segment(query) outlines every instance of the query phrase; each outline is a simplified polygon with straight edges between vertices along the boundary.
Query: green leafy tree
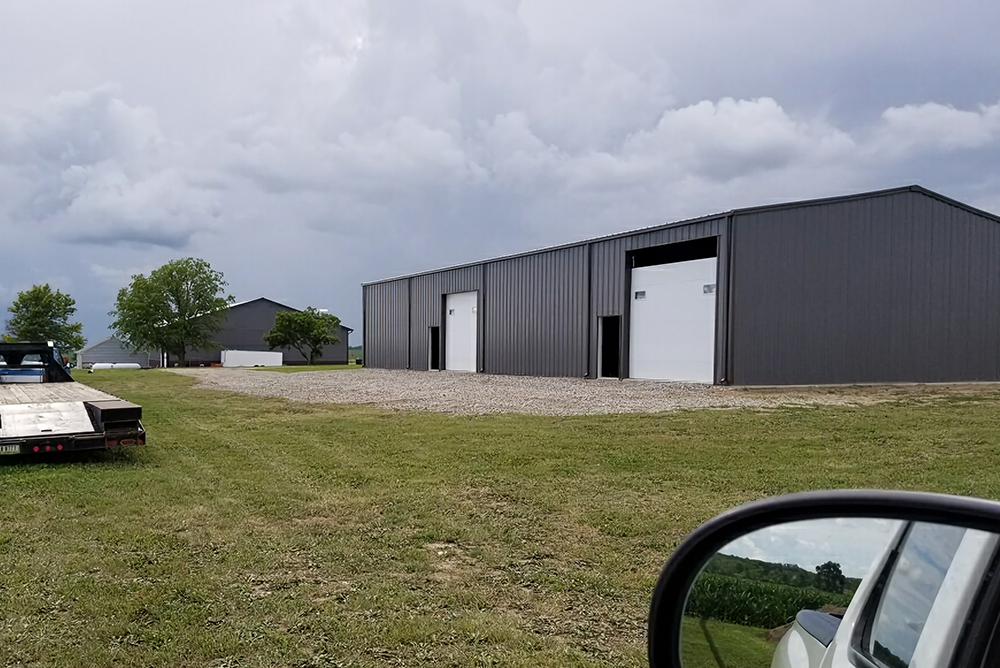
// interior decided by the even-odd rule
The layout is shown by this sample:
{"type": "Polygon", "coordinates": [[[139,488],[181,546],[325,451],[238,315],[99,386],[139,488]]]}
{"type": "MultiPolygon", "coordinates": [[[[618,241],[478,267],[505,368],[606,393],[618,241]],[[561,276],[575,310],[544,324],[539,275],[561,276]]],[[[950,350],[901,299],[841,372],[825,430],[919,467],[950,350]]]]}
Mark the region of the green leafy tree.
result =
{"type": "Polygon", "coordinates": [[[815,567],[817,578],[816,587],[827,591],[840,593],[844,591],[846,584],[846,578],[843,574],[840,566],[837,562],[828,561],[821,565],[815,567]]]}
{"type": "Polygon", "coordinates": [[[276,314],[275,325],[264,337],[271,350],[278,348],[293,348],[302,354],[309,364],[314,364],[325,346],[339,343],[340,318],[308,306],[305,311],[281,311],[276,314]]]}
{"type": "Polygon", "coordinates": [[[134,350],[162,350],[176,357],[179,364],[184,365],[189,350],[206,350],[218,347],[212,337],[223,325],[227,306],[235,300],[232,296],[223,296],[226,285],[222,273],[212,269],[208,262],[193,257],[172,261],[151,272],[148,277],[141,274],[132,276],[132,283],[118,292],[115,309],[108,314],[114,318],[111,330],[134,350]]]}
{"type": "Polygon", "coordinates": [[[62,354],[69,355],[85,346],[86,340],[82,335],[82,323],[70,323],[71,317],[76,313],[75,301],[72,297],[57,290],[53,291],[48,284],[42,284],[18,293],[17,298],[7,310],[14,315],[6,322],[7,333],[4,337],[4,341],[52,341],[62,354]]]}

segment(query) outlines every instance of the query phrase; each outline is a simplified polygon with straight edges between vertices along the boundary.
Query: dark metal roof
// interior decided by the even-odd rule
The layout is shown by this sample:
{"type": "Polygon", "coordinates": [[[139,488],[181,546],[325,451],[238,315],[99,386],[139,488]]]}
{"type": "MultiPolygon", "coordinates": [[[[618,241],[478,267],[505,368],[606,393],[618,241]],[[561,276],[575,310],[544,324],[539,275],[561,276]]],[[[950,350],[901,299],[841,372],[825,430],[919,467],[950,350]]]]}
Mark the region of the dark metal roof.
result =
{"type": "MultiPolygon", "coordinates": [[[[234,303],[227,306],[227,310],[261,301],[269,302],[276,305],[293,311],[300,312],[301,310],[265,297],[260,297],[258,298],[234,303]]],[[[341,328],[345,329],[351,332],[356,330],[341,324],[341,328]]]]}
{"type": "Polygon", "coordinates": [[[872,198],[907,192],[916,192],[994,221],[1000,224],[1000,216],[976,208],[917,185],[905,186],[861,193],[740,208],[708,215],[601,236],[583,240],[475,261],[381,279],[362,283],[361,287],[423,276],[495,262],[577,247],[588,244],[657,231],[672,227],[692,224],[734,216],[784,209],[814,206],[872,198]]]}
{"type": "Polygon", "coordinates": [[[237,302],[228,305],[226,308],[231,309],[261,301],[265,301],[295,311],[300,311],[298,309],[265,297],[260,297],[254,299],[237,302]]]}

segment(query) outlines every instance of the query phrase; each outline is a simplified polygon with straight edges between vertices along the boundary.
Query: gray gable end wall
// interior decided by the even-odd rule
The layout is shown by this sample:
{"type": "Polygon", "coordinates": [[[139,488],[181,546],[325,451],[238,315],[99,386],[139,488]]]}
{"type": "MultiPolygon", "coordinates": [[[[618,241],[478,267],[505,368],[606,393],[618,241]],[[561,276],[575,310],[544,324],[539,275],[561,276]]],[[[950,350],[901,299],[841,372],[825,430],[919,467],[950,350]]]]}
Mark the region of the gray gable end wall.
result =
{"type": "Polygon", "coordinates": [[[737,215],[734,222],[731,348],[734,382],[745,385],[960,381],[994,381],[1000,379],[1000,312],[1000,222],[916,190],[839,202],[737,215]]]}
{"type": "MultiPolygon", "coordinates": [[[[220,362],[222,349],[231,350],[266,351],[270,349],[264,341],[264,335],[274,327],[276,314],[280,311],[290,311],[294,309],[267,299],[258,299],[235,305],[228,309],[223,327],[214,337],[221,349],[207,351],[191,351],[187,357],[191,364],[207,364],[220,362]]],[[[349,329],[342,325],[337,345],[325,346],[321,359],[316,363],[329,364],[346,364],[348,360],[349,329]]],[[[281,349],[285,364],[304,364],[307,360],[295,349],[281,349]]]]}

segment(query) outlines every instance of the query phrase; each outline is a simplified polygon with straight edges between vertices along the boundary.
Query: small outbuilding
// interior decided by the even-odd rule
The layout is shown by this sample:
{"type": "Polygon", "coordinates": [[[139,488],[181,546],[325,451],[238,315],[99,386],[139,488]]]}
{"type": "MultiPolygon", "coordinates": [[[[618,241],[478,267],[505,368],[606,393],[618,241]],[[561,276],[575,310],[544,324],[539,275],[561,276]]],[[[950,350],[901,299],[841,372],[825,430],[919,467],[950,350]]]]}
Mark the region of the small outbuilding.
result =
{"type": "Polygon", "coordinates": [[[741,209],[560,246],[363,284],[365,365],[393,369],[432,369],[523,375],[662,379],[745,385],[1000,381],[1000,218],[918,186],[823,199],[741,209]]]}
{"type": "Polygon", "coordinates": [[[76,367],[81,368],[89,368],[96,363],[137,363],[143,368],[157,367],[161,359],[159,353],[155,351],[149,352],[134,352],[118,338],[111,336],[90,345],[76,352],[76,367]]]}

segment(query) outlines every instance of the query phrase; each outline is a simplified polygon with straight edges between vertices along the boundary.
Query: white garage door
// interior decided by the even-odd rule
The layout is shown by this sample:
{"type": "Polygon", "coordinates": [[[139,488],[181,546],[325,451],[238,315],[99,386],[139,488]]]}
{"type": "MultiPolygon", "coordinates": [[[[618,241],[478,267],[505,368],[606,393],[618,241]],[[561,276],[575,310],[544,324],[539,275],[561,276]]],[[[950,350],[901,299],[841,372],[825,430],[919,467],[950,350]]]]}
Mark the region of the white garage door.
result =
{"type": "Polygon", "coordinates": [[[450,294],[446,296],[446,324],[445,369],[450,370],[475,372],[477,356],[477,292],[469,292],[450,294]]]}
{"type": "Polygon", "coordinates": [[[629,376],[633,378],[687,381],[714,382],[715,323],[716,319],[716,257],[632,269],[632,283],[630,329],[630,361],[629,376]]]}

